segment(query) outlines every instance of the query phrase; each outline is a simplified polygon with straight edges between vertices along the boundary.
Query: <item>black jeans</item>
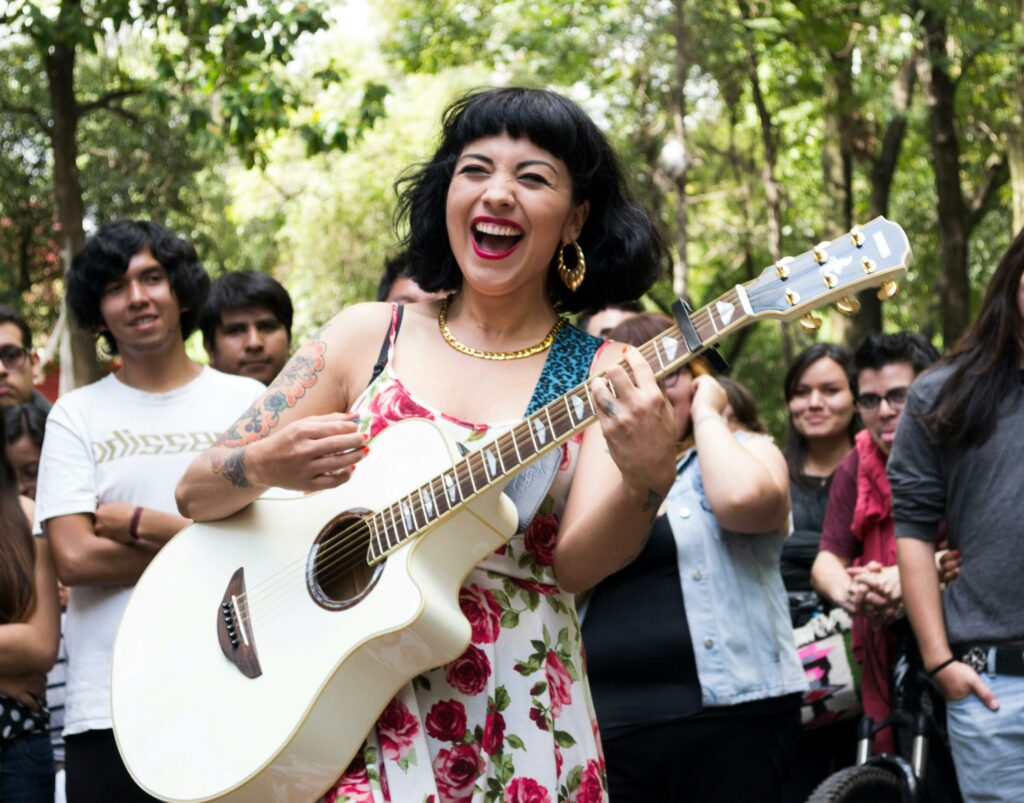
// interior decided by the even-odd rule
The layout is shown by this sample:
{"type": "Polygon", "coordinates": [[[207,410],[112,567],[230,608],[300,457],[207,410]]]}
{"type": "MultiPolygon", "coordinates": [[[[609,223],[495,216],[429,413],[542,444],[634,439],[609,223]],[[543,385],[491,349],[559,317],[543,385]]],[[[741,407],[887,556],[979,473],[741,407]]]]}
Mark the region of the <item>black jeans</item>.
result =
{"type": "Polygon", "coordinates": [[[696,717],[654,724],[619,735],[602,735],[609,783],[609,798],[614,803],[649,803],[656,801],[715,803],[777,803],[795,757],[800,733],[800,710],[796,708],[779,713],[749,716],[696,717]]]}
{"type": "Polygon", "coordinates": [[[68,803],[146,803],[157,800],[146,794],[132,780],[118,752],[112,730],[93,730],[66,737],[66,792],[68,803]]]}

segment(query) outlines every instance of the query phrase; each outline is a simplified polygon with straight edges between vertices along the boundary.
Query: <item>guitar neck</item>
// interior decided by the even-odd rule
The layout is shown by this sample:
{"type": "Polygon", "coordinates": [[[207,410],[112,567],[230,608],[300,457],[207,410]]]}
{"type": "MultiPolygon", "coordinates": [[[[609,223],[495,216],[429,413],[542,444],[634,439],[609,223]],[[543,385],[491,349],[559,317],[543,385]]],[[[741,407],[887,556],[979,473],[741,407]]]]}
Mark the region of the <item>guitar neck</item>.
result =
{"type": "MultiPolygon", "coordinates": [[[[550,451],[560,446],[596,419],[595,404],[591,388],[596,379],[603,382],[604,372],[590,378],[526,418],[507,432],[455,462],[453,467],[368,518],[371,533],[369,559],[371,564],[378,562],[427,527],[550,451]]],[[[753,320],[744,286],[739,285],[691,315],[690,320],[702,346],[691,351],[678,325],[673,325],[637,349],[659,378],[673,372],[697,356],[721,337],[753,320]]]]}

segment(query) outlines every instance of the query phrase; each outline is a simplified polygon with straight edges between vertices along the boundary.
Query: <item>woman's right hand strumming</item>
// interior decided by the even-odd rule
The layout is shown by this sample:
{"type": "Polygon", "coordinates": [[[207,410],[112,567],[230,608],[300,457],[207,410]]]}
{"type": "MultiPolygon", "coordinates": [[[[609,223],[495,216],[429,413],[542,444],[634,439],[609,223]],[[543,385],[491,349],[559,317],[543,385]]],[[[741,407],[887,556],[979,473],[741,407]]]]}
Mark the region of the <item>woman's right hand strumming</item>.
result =
{"type": "Polygon", "coordinates": [[[175,490],[180,513],[196,521],[217,520],[237,512],[271,487],[310,492],[339,486],[347,480],[355,466],[366,454],[366,439],[357,430],[356,416],[345,411],[369,380],[380,334],[387,330],[391,307],[380,304],[364,304],[351,307],[339,314],[295,353],[277,378],[221,438],[191,464],[175,490]]]}

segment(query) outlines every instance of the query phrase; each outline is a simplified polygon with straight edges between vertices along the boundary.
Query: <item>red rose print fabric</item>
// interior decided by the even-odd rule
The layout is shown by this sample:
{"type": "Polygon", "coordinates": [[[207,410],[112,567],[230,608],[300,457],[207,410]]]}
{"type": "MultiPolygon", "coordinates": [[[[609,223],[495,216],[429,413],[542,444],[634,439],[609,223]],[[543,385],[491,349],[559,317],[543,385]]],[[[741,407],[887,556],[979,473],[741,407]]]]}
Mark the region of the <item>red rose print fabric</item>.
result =
{"type": "MultiPolygon", "coordinates": [[[[403,803],[598,803],[607,799],[603,764],[581,649],[580,631],[572,595],[560,590],[552,568],[560,518],[580,447],[578,437],[565,444],[554,484],[526,533],[517,535],[469,574],[458,593],[458,603],[470,626],[470,643],[458,658],[411,681],[387,706],[368,735],[364,750],[322,800],[331,803],[399,801],[403,803]]],[[[361,413],[361,430],[373,436],[393,422],[410,417],[426,418],[467,449],[476,449],[505,432],[511,424],[484,424],[461,421],[416,401],[392,374],[390,361],[353,408],[361,413]]]]}

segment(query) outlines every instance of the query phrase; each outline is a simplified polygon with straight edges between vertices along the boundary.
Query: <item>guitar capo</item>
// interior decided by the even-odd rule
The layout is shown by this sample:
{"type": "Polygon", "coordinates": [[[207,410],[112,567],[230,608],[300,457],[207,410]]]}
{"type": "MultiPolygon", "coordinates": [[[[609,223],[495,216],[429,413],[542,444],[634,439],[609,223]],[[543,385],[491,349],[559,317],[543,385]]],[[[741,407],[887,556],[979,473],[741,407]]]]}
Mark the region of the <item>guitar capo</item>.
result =
{"type": "Polygon", "coordinates": [[[677,298],[672,307],[672,312],[689,351],[697,356],[704,357],[718,374],[727,374],[729,370],[729,364],[718,350],[717,344],[706,346],[700,338],[690,318],[692,310],[686,301],[677,298]]]}

